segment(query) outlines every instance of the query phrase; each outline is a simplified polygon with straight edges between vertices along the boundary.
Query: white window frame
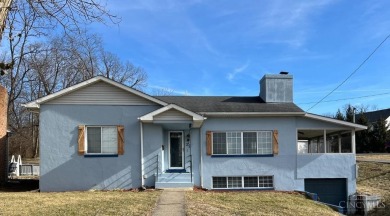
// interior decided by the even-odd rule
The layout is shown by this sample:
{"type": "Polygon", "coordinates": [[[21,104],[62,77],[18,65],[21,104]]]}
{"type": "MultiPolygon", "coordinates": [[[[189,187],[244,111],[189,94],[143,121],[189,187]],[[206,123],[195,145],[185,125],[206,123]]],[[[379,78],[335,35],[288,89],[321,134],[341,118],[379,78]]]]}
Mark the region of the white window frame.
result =
{"type": "MultiPolygon", "coordinates": [[[[117,134],[116,146],[117,144],[117,149],[116,153],[102,153],[102,148],[100,153],[89,153],[88,150],[88,128],[100,128],[102,130],[103,127],[110,128],[115,128],[115,131],[117,131],[117,126],[111,125],[86,125],[85,128],[85,134],[84,139],[85,147],[85,154],[88,155],[117,155],[118,153],[118,136],[117,134]]],[[[101,130],[101,142],[103,139],[103,134],[101,130]]],[[[101,149],[103,146],[104,145],[101,145],[101,149]]]]}
{"type": "Polygon", "coordinates": [[[273,151],[273,140],[272,142],[273,131],[271,130],[263,130],[259,131],[214,131],[213,130],[211,139],[212,141],[212,155],[271,155],[273,154],[272,149],[273,151]],[[228,141],[227,133],[240,133],[241,137],[241,149],[240,154],[229,154],[228,141]],[[271,150],[269,154],[265,154],[259,153],[259,132],[269,132],[271,137],[271,146],[270,150],[271,150]],[[225,145],[226,147],[226,154],[215,154],[214,151],[214,133],[225,133],[226,141],[225,145]],[[244,153],[244,138],[243,134],[245,133],[256,133],[256,153],[244,153]]]}
{"type": "Polygon", "coordinates": [[[244,176],[212,176],[211,181],[211,189],[222,190],[242,189],[248,189],[246,190],[257,189],[263,189],[267,190],[274,189],[274,175],[246,175],[244,176]],[[226,178],[226,188],[214,188],[213,179],[215,177],[221,177],[226,178]],[[241,177],[241,187],[239,187],[229,188],[229,177],[241,177]],[[245,187],[244,177],[257,177],[257,187],[245,187]],[[272,179],[272,187],[260,187],[259,180],[260,177],[271,177],[272,179]]]}

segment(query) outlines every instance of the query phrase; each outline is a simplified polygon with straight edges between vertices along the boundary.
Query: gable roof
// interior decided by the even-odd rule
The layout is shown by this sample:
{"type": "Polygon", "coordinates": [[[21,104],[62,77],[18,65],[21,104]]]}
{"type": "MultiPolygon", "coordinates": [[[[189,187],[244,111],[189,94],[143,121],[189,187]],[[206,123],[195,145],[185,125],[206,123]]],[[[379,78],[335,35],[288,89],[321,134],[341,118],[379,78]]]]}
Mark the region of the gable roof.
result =
{"type": "Polygon", "coordinates": [[[281,114],[285,113],[298,114],[304,114],[303,110],[293,103],[266,103],[258,96],[247,97],[243,96],[159,96],[155,98],[157,98],[168,103],[176,104],[182,107],[197,113],[205,114],[220,113],[270,113],[281,114]]]}
{"type": "Polygon", "coordinates": [[[173,109],[185,114],[192,117],[194,121],[195,120],[202,120],[206,119],[206,118],[198,114],[186,109],[174,104],[170,104],[168,105],[163,107],[145,115],[139,118],[140,120],[145,121],[153,121],[153,117],[163,113],[169,110],[173,109]]]}
{"type": "Polygon", "coordinates": [[[30,102],[26,104],[23,104],[24,107],[31,109],[39,109],[41,104],[48,102],[81,89],[96,83],[99,82],[104,82],[110,84],[123,90],[136,95],[163,106],[167,105],[168,104],[156,98],[146,94],[142,92],[127,86],[102,76],[97,76],[95,77],[77,84],[54,93],[38,99],[30,102]]]}
{"type": "Polygon", "coordinates": [[[196,113],[181,107],[175,104],[170,104],[154,111],[143,116],[138,118],[140,120],[143,122],[152,122],[156,120],[156,117],[160,115],[168,112],[172,110],[178,111],[178,112],[190,117],[191,121],[193,121],[194,125],[192,125],[196,128],[202,125],[203,121],[207,118],[200,115],[196,113]]]}
{"type": "MultiPolygon", "coordinates": [[[[376,122],[382,118],[383,119],[387,119],[390,115],[390,108],[388,109],[379,110],[375,111],[368,112],[362,113],[367,117],[368,121],[369,122],[376,122]]],[[[357,120],[359,118],[361,114],[356,115],[357,120]]]]}

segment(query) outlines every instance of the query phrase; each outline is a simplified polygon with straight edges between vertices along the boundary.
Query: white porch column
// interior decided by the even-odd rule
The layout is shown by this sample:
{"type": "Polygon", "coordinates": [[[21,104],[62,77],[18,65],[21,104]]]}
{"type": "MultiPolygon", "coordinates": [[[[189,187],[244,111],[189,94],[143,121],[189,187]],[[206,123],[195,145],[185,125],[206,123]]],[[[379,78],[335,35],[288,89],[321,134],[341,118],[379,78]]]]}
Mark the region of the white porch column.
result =
{"type": "Polygon", "coordinates": [[[352,150],[351,148],[352,152],[352,153],[356,154],[356,142],[355,138],[356,139],[355,132],[354,128],[351,133],[352,141],[352,150]]]}
{"type": "Polygon", "coordinates": [[[339,153],[343,153],[341,151],[342,146],[341,143],[342,143],[341,134],[338,134],[338,145],[339,153]]]}

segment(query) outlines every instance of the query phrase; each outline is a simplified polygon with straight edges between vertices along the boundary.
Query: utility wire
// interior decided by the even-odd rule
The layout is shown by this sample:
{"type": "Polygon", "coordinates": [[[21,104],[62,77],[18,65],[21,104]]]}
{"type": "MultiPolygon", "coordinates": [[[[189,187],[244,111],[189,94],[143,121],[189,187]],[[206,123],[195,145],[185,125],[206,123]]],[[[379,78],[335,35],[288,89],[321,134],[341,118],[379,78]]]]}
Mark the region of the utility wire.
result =
{"type": "MultiPolygon", "coordinates": [[[[358,97],[344,98],[331,100],[321,101],[325,103],[326,102],[331,102],[340,101],[354,99],[366,98],[371,97],[385,95],[389,95],[390,93],[390,92],[385,92],[387,93],[383,93],[370,95],[360,96],[358,97]]],[[[306,104],[313,104],[317,102],[308,102],[304,103],[297,103],[301,105],[306,104]]]]}
{"type": "Polygon", "coordinates": [[[340,87],[350,78],[368,61],[371,57],[382,45],[390,36],[390,34],[388,34],[386,38],[374,49],[371,53],[356,69],[342,82],[339,85],[326,95],[320,100],[308,109],[305,111],[308,111],[315,107],[316,106],[320,103],[340,87]]]}

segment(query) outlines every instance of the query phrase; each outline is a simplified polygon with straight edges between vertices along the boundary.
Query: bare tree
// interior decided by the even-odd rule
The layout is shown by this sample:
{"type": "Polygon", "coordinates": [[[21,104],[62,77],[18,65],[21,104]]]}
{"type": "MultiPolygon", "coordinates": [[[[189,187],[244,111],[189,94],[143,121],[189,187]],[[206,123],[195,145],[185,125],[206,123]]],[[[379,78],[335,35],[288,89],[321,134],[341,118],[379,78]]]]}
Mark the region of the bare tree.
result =
{"type": "Polygon", "coordinates": [[[38,114],[31,114],[21,107],[20,104],[48,95],[75,84],[98,75],[104,76],[132,87],[140,89],[146,86],[147,76],[146,72],[140,67],[135,66],[129,62],[124,62],[116,55],[104,50],[101,40],[98,36],[85,33],[82,35],[77,35],[77,40],[68,34],[51,37],[48,41],[44,41],[31,43],[24,43],[23,40],[28,40],[23,35],[16,40],[11,40],[10,44],[18,43],[14,50],[18,49],[18,52],[11,52],[8,58],[15,59],[15,66],[8,75],[4,76],[1,81],[9,90],[11,96],[9,99],[9,108],[10,124],[12,128],[17,134],[11,139],[11,151],[19,152],[25,156],[30,157],[37,157],[39,147],[38,136],[38,126],[39,122],[38,114]],[[14,55],[22,53],[21,57],[14,55]]]}
{"type": "Polygon", "coordinates": [[[99,58],[101,63],[99,66],[99,75],[101,75],[114,80],[118,82],[123,83],[131,87],[139,89],[146,86],[147,75],[143,68],[134,66],[133,64],[128,61],[123,63],[118,56],[112,53],[102,50],[101,50],[99,58]]]}

